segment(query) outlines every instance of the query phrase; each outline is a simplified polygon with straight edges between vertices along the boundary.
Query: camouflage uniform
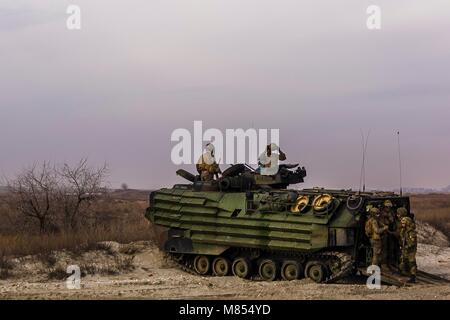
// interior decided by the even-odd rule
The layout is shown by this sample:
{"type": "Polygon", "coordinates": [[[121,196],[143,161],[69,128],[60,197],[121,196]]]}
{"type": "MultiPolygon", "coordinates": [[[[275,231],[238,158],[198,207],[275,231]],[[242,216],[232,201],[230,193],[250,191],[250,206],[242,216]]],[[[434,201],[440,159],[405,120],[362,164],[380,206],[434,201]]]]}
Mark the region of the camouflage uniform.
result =
{"type": "Polygon", "coordinates": [[[200,174],[201,180],[204,181],[210,181],[214,179],[214,175],[215,175],[221,172],[220,171],[219,167],[215,162],[214,164],[198,163],[197,165],[197,169],[200,174]]]}
{"type": "MultiPolygon", "coordinates": [[[[389,233],[382,234],[382,265],[386,266],[386,265],[394,262],[394,258],[397,254],[394,252],[396,247],[395,243],[397,242],[395,236],[389,233]]],[[[395,221],[392,202],[389,200],[385,200],[383,208],[381,212],[381,221],[383,225],[388,226],[389,231],[394,232],[396,228],[395,227],[395,221]]]]}
{"type": "Polygon", "coordinates": [[[206,146],[206,151],[199,159],[196,165],[197,170],[199,173],[202,181],[210,181],[214,179],[214,175],[218,176],[221,171],[219,165],[216,163],[214,155],[214,146],[209,143],[206,146]]]}
{"type": "Polygon", "coordinates": [[[389,246],[390,244],[390,261],[389,259],[390,264],[394,266],[398,266],[400,262],[401,251],[399,238],[400,236],[400,221],[403,216],[407,216],[408,213],[405,207],[401,207],[396,210],[396,214],[393,215],[394,221],[392,226],[389,231],[390,239],[389,246]]]}
{"type": "MultiPolygon", "coordinates": [[[[400,236],[401,224],[400,222],[402,218],[408,216],[408,212],[406,208],[402,207],[397,209],[396,219],[395,226],[396,226],[395,233],[397,240],[400,236]]],[[[399,245],[400,247],[400,242],[399,245]]]]}
{"type": "Polygon", "coordinates": [[[399,268],[403,273],[411,275],[411,280],[415,281],[417,270],[416,260],[417,242],[417,237],[415,225],[414,221],[408,216],[403,216],[400,221],[400,239],[401,255],[399,268]]]}
{"type": "Polygon", "coordinates": [[[381,215],[382,223],[385,225],[390,226],[394,224],[395,222],[394,213],[392,208],[393,206],[391,201],[389,200],[388,200],[384,202],[384,206],[382,212],[381,210],[381,215]]]}
{"type": "Polygon", "coordinates": [[[389,228],[383,225],[380,220],[381,220],[379,216],[381,212],[376,208],[371,208],[370,211],[371,216],[367,221],[365,225],[365,232],[370,241],[373,253],[372,254],[372,260],[371,264],[380,266],[381,261],[382,257],[382,236],[384,232],[389,228]]]}

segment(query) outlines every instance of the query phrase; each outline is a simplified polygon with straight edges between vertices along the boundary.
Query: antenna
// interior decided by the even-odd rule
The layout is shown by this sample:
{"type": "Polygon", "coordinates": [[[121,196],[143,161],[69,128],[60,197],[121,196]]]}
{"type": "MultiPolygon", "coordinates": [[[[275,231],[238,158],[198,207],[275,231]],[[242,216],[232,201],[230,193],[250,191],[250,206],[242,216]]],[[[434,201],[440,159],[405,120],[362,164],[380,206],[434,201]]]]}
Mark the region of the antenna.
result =
{"type": "Polygon", "coordinates": [[[404,195],[403,194],[402,189],[402,165],[401,156],[400,139],[400,133],[401,132],[397,131],[397,136],[398,148],[398,152],[399,168],[400,192],[400,196],[404,195]]]}
{"type": "Polygon", "coordinates": [[[364,149],[364,135],[362,129],[360,130],[361,136],[362,150],[362,157],[361,170],[360,175],[359,188],[359,192],[357,193],[361,193],[362,184],[364,171],[364,164],[365,160],[364,149]]]}
{"type": "Polygon", "coordinates": [[[365,165],[366,157],[368,142],[371,131],[371,129],[370,128],[368,132],[366,137],[361,128],[362,148],[362,163],[361,170],[360,181],[359,194],[361,191],[361,184],[362,186],[363,191],[364,193],[366,188],[365,175],[365,165]]]}
{"type": "Polygon", "coordinates": [[[366,179],[365,172],[365,161],[367,157],[366,155],[367,151],[368,143],[371,131],[371,129],[369,129],[366,139],[365,145],[364,148],[364,167],[363,184],[363,192],[365,192],[366,182],[365,177],[366,179]]]}

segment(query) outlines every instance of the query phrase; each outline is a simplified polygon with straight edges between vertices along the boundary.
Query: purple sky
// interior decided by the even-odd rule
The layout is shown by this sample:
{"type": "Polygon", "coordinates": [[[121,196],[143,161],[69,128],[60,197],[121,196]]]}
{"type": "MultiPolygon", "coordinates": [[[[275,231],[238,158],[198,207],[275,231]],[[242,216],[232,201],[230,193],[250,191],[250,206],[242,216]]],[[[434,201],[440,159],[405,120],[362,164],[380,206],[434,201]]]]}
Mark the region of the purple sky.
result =
{"type": "Polygon", "coordinates": [[[344,5],[339,1],[189,0],[82,0],[62,1],[2,0],[0,6],[0,173],[9,176],[36,161],[73,162],[87,156],[92,164],[110,163],[112,186],[119,186],[123,181],[136,188],[152,188],[184,181],[174,175],[177,168],[170,160],[170,135],[175,128],[193,129],[193,120],[203,120],[204,128],[280,128],[280,143],[290,162],[299,162],[309,170],[305,186],[358,187],[361,158],[361,129],[370,131],[366,180],[369,188],[396,188],[398,183],[396,130],[401,130],[404,162],[404,185],[411,187],[442,187],[450,184],[450,2],[446,0],[346,0],[344,5]],[[67,4],[78,4],[82,11],[82,31],[66,30],[67,4]],[[375,31],[366,29],[366,7],[371,4],[380,5],[382,12],[382,29],[375,31]]]}

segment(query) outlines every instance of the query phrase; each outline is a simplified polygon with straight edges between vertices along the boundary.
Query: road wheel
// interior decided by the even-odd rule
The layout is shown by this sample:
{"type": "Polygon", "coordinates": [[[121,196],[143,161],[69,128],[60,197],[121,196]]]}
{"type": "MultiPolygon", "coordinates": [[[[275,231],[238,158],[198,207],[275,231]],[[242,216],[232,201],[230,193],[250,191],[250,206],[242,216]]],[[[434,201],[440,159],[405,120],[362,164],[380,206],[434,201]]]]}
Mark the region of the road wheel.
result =
{"type": "Polygon", "coordinates": [[[303,271],[301,266],[298,262],[294,261],[284,261],[281,270],[281,275],[283,280],[289,281],[299,279],[302,275],[303,271]]]}
{"type": "Polygon", "coordinates": [[[259,274],[261,278],[267,281],[274,281],[277,275],[277,267],[276,263],[273,260],[267,259],[261,262],[259,266],[259,274]]]}
{"type": "Polygon", "coordinates": [[[319,283],[325,281],[326,277],[326,271],[324,265],[318,261],[310,261],[312,262],[308,262],[308,263],[305,270],[305,277],[307,277],[314,281],[314,282],[319,283]]]}
{"type": "Polygon", "coordinates": [[[201,255],[199,255],[195,257],[194,262],[194,269],[198,274],[203,275],[207,275],[210,270],[210,261],[208,257],[201,255]]]}
{"type": "Polygon", "coordinates": [[[217,276],[227,276],[229,273],[230,267],[230,263],[228,259],[222,257],[218,257],[214,259],[213,264],[213,274],[217,276]]]}
{"type": "Polygon", "coordinates": [[[236,259],[235,259],[232,265],[232,271],[234,275],[240,278],[249,278],[251,273],[251,265],[249,260],[245,258],[238,258],[236,259]]]}

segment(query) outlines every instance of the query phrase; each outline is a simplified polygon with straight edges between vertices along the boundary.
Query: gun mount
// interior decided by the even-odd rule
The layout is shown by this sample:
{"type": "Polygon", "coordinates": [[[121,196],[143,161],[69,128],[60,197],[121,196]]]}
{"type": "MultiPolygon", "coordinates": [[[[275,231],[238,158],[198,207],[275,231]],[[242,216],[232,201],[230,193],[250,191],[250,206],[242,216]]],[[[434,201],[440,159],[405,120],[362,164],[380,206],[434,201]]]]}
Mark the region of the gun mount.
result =
{"type": "Polygon", "coordinates": [[[225,170],[219,179],[211,181],[201,181],[200,176],[192,174],[185,170],[179,169],[176,173],[180,176],[193,183],[193,189],[196,191],[236,191],[238,192],[249,191],[257,189],[286,189],[289,185],[294,184],[303,183],[306,176],[306,171],[304,167],[299,167],[299,164],[283,164],[279,166],[279,169],[276,175],[262,175],[250,166],[246,164],[237,164],[231,166],[225,170]]]}

